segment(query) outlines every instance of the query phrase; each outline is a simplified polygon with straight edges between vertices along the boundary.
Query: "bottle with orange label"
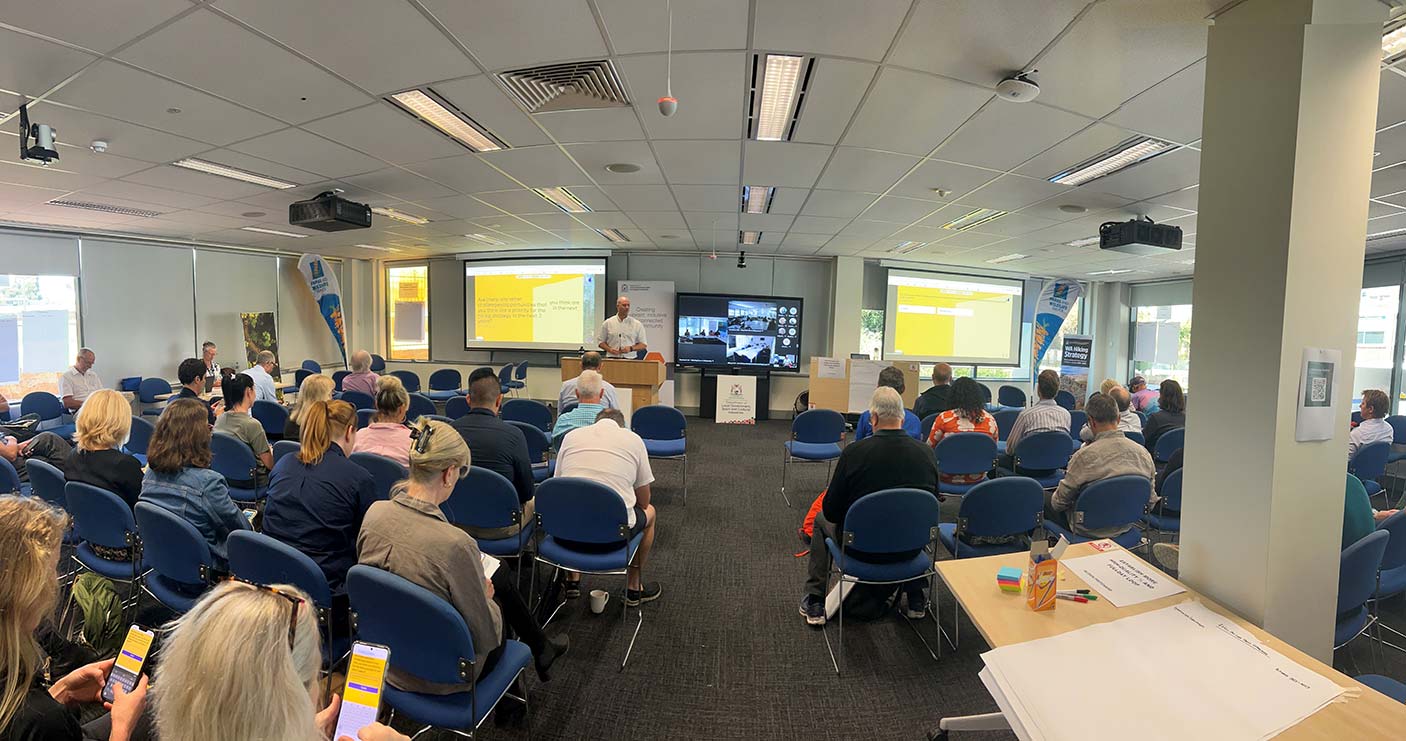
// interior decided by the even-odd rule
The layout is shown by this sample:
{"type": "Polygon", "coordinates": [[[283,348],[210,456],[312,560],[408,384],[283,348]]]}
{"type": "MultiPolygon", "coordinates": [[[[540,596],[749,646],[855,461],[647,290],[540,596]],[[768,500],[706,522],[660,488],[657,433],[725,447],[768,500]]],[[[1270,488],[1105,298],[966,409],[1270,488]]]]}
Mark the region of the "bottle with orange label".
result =
{"type": "Polygon", "coordinates": [[[1044,530],[1041,528],[1036,530],[1033,538],[1026,578],[1026,594],[1028,607],[1035,611],[1053,610],[1056,606],[1058,589],[1057,578],[1057,560],[1049,552],[1049,546],[1044,530]]]}

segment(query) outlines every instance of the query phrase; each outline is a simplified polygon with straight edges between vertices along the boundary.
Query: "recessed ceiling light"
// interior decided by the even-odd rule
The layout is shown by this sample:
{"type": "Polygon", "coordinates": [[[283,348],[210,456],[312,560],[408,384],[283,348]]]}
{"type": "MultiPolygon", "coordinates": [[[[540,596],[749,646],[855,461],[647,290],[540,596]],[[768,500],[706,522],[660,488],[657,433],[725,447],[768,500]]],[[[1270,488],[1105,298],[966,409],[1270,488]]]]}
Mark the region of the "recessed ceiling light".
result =
{"type": "Polygon", "coordinates": [[[464,113],[432,90],[427,88],[411,90],[391,95],[388,99],[403,110],[437,129],[469,149],[478,152],[492,151],[507,148],[507,144],[493,136],[464,113]]]}
{"type": "Polygon", "coordinates": [[[1077,214],[1086,213],[1088,209],[1083,206],[1075,204],[1063,204],[1059,206],[1059,210],[1066,213],[1077,214]]]}
{"type": "Polygon", "coordinates": [[[662,239],[678,239],[680,235],[669,234],[660,235],[662,239]]]}
{"type": "Polygon", "coordinates": [[[354,246],[361,248],[378,251],[389,252],[401,252],[400,248],[387,247],[365,244],[358,244],[354,246]]]}
{"type": "Polygon", "coordinates": [[[165,111],[169,114],[180,114],[183,112],[181,108],[175,107],[168,107],[165,111]]]}
{"type": "Polygon", "coordinates": [[[1004,216],[1007,212],[999,210],[980,208],[971,211],[941,226],[944,229],[963,231],[971,229],[1004,216]]]}
{"type": "Polygon", "coordinates": [[[888,250],[889,253],[900,254],[908,254],[916,251],[927,245],[929,242],[913,241],[903,241],[888,250]]]}
{"type": "Polygon", "coordinates": [[[641,171],[641,166],[633,163],[613,163],[606,165],[604,169],[609,172],[619,174],[629,174],[641,171]]]}
{"type": "Polygon", "coordinates": [[[63,199],[56,199],[46,202],[50,205],[94,211],[116,215],[131,216],[149,218],[160,216],[163,212],[100,203],[63,199]]]}
{"type": "Polygon", "coordinates": [[[1406,22],[1400,22],[1383,34],[1381,41],[1382,55],[1384,59],[1391,59],[1400,55],[1406,51],[1406,22]]]}
{"type": "Polygon", "coordinates": [[[613,243],[630,242],[629,238],[624,235],[620,230],[612,228],[604,229],[593,229],[599,234],[608,240],[613,243]]]}
{"type": "Polygon", "coordinates": [[[1047,178],[1049,182],[1071,186],[1078,186],[1106,176],[1130,166],[1144,161],[1177,148],[1176,144],[1144,136],[1138,136],[1129,139],[1110,149],[1047,178]]]}
{"type": "Polygon", "coordinates": [[[278,236],[297,238],[304,238],[311,235],[288,232],[277,230],[258,227],[247,226],[241,228],[242,230],[278,236]]]}
{"type": "Polygon", "coordinates": [[[499,246],[507,244],[503,240],[481,233],[464,234],[465,237],[490,246],[499,246]]]}
{"type": "Polygon", "coordinates": [[[752,185],[743,187],[742,194],[742,212],[752,214],[763,214],[768,212],[775,192],[775,186],[758,186],[752,185]]]}
{"type": "Polygon", "coordinates": [[[380,215],[406,223],[417,225],[424,225],[429,223],[429,219],[408,214],[389,207],[372,207],[372,212],[376,214],[380,215]]]}
{"type": "Polygon", "coordinates": [[[1075,240],[1065,243],[1068,247],[1085,247],[1100,244],[1101,238],[1097,236],[1092,237],[1088,237],[1075,240]]]}
{"type": "Polygon", "coordinates": [[[1087,273],[1088,276],[1092,276],[1115,275],[1136,272],[1131,269],[1107,269],[1109,270],[1104,270],[1087,273]]]}
{"type": "Polygon", "coordinates": [[[567,189],[563,187],[554,187],[550,188],[533,188],[532,190],[544,199],[566,212],[573,213],[591,212],[593,210],[567,189]]]}
{"type": "Polygon", "coordinates": [[[805,56],[777,54],[754,55],[754,64],[751,121],[752,138],[764,141],[782,141],[790,138],[809,76],[808,71],[810,66],[805,56]]]}
{"type": "Polygon", "coordinates": [[[248,211],[241,214],[243,217],[250,218],[257,218],[262,217],[267,215],[266,212],[258,211],[248,211]]]}
{"type": "Polygon", "coordinates": [[[985,261],[990,264],[1000,264],[1025,259],[1029,256],[1023,254],[1015,253],[1006,255],[985,261]]]}
{"type": "Polygon", "coordinates": [[[762,233],[758,231],[739,231],[738,243],[742,245],[754,245],[758,244],[762,233]]]}
{"type": "Polygon", "coordinates": [[[276,189],[287,189],[296,187],[296,184],[291,183],[270,177],[207,161],[194,158],[187,158],[172,163],[174,166],[276,189]]]}

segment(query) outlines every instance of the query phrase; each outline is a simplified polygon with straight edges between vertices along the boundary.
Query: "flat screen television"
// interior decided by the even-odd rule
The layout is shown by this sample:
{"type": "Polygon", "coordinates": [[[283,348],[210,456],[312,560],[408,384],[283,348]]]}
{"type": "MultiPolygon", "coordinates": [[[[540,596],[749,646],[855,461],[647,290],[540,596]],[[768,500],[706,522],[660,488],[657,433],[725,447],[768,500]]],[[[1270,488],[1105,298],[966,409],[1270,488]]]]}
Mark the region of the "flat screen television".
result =
{"type": "Polygon", "coordinates": [[[676,300],[677,333],[675,339],[675,364],[684,367],[767,367],[779,371],[798,371],[801,357],[802,298],[693,293],[677,293],[676,300]]]}

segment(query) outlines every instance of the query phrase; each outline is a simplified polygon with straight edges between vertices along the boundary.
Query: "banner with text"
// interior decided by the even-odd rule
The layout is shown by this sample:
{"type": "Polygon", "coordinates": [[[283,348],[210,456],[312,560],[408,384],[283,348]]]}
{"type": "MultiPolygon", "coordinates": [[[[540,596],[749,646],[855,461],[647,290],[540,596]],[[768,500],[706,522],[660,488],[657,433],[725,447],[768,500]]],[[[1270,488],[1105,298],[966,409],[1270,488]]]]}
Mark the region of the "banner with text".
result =
{"type": "Polygon", "coordinates": [[[716,378],[717,385],[716,402],[716,424],[741,424],[754,425],[756,421],[756,376],[743,376],[721,375],[716,378]]]}
{"type": "Polygon", "coordinates": [[[1088,336],[1075,336],[1067,335],[1063,337],[1060,373],[1060,389],[1069,391],[1074,397],[1076,409],[1082,409],[1088,394],[1088,385],[1092,347],[1092,338],[1088,336]]]}
{"type": "Polygon", "coordinates": [[[299,270],[307,282],[323,318],[337,342],[344,362],[346,358],[346,340],[343,313],[340,298],[340,287],[335,274],[328,263],[320,255],[306,254],[298,262],[299,270]]]}
{"type": "Polygon", "coordinates": [[[1037,368],[1062,326],[1071,308],[1082,294],[1082,285],[1076,281],[1068,278],[1054,278],[1044,284],[1035,307],[1032,336],[1032,367],[1037,368]]]}

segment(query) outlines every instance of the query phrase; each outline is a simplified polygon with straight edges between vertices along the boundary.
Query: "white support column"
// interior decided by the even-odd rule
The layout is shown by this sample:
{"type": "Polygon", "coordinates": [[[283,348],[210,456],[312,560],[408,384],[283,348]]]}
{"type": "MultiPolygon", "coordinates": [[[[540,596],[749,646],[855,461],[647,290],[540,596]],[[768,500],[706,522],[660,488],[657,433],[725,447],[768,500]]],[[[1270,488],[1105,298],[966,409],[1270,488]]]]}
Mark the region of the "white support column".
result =
{"type": "Polygon", "coordinates": [[[1247,0],[1218,17],[1209,33],[1194,292],[1195,329],[1192,336],[1191,402],[1188,417],[1181,574],[1188,583],[1316,658],[1331,661],[1340,548],[1349,406],[1373,147],[1384,6],[1374,0],[1247,0]],[[1296,401],[1303,348],[1333,348],[1343,351],[1333,390],[1339,399],[1337,433],[1332,441],[1295,442],[1296,401]]]}
{"type": "Polygon", "coordinates": [[[843,358],[860,351],[861,318],[864,266],[862,257],[836,257],[833,287],[833,311],[831,325],[831,337],[830,356],[843,358]]]}

